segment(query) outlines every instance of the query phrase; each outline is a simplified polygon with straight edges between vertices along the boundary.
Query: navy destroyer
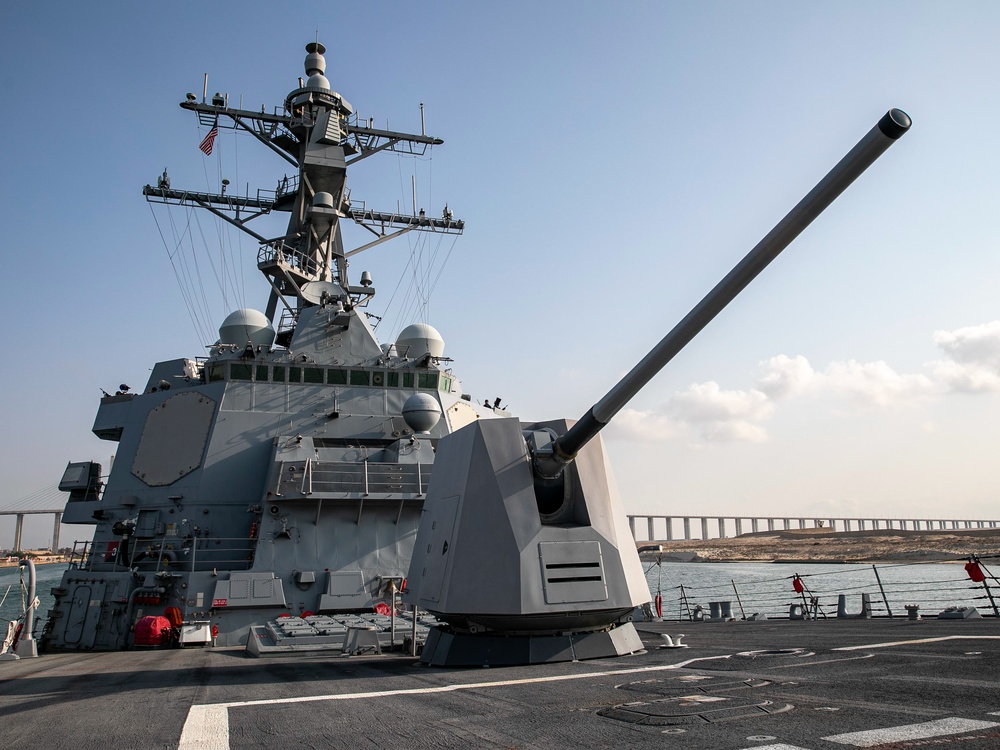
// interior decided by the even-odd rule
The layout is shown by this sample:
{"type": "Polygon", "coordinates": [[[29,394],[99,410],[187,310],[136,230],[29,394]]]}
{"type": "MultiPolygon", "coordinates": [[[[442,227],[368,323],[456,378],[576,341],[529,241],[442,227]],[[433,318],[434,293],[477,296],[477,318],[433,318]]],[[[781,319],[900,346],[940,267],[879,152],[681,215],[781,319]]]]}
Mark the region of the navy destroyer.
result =
{"type": "Polygon", "coordinates": [[[144,190],[152,201],[201,206],[243,227],[259,213],[286,210],[292,214],[286,235],[261,241],[259,264],[274,290],[265,312],[237,311],[225,323],[208,357],[158,363],[142,393],[122,392],[102,399],[93,431],[119,445],[108,481],[94,462],[70,463],[61,483],[69,496],[65,518],[97,529],[60,583],[44,637],[50,654],[1,662],[0,735],[5,747],[175,747],[191,750],[269,747],[279,742],[321,747],[497,747],[662,746],[674,739],[684,748],[798,750],[844,747],[911,748],[954,744],[984,750],[1000,742],[995,619],[946,616],[867,619],[647,622],[628,628],[630,605],[649,597],[634,582],[634,547],[617,532],[624,525],[598,434],[618,410],[910,124],[903,112],[890,111],[816,187],[629,375],[580,420],[523,424],[498,409],[464,397],[434,330],[411,327],[389,345],[379,345],[362,309],[374,292],[369,278],[350,283],[338,222],[350,219],[375,229],[374,243],[402,231],[462,232],[462,224],[446,213],[439,218],[372,213],[350,205],[343,181],[347,165],[376,152],[423,147],[434,139],[374,129],[356,118],[323,77],[323,48],[308,47],[307,77],[275,115],[229,109],[225,100],[183,103],[212,131],[226,121],[249,132],[297,166],[297,176],[254,198],[174,190],[165,178],[144,190]],[[242,643],[277,615],[308,623],[311,611],[354,617],[393,602],[406,577],[409,601],[446,622],[427,643],[428,663],[490,665],[492,670],[415,669],[406,652],[339,659],[277,652],[264,663],[243,658],[242,643]],[[131,649],[134,624],[170,610],[179,621],[184,646],[217,628],[216,648],[131,649]],[[609,633],[599,649],[634,653],[629,659],[578,661],[593,655],[590,633],[609,633]],[[561,661],[509,668],[492,660],[499,651],[503,661],[561,661]]]}
{"type": "Polygon", "coordinates": [[[284,613],[369,612],[403,588],[424,497],[432,475],[436,441],[475,420],[510,418],[500,407],[473,401],[450,368],[440,333],[422,322],[406,327],[393,342],[379,344],[365,309],[376,293],[369,273],[350,280],[347,265],[357,254],[412,231],[460,235],[465,225],[446,207],[436,215],[377,211],[352,203],[345,175],[354,163],[383,152],[418,154],[443,141],[429,136],[378,129],[358,118],[349,102],[329,87],[322,43],[308,44],[304,78],[273,113],[229,108],[226,97],[189,96],[180,104],[210,130],[201,148],[209,154],[220,128],[246,131],[295,169],[273,188],[245,196],[188,191],[172,187],[166,173],[142,191],[150,202],[200,207],[236,226],[259,243],[258,266],[271,290],[264,310],[240,309],[227,316],[207,357],[158,362],[140,393],[123,388],[102,398],[92,432],[116,444],[114,466],[105,480],[97,462],[70,462],[59,486],[70,494],[62,522],[95,525],[94,538],[80,549],[58,589],[41,645],[48,649],[114,650],[129,647],[132,627],[141,617],[170,610],[180,623],[202,623],[219,646],[246,642],[249,628],[284,613]],[[259,234],[252,220],[277,211],[289,214],[287,230],[275,239],[259,234]],[[353,221],[373,233],[367,245],[345,249],[340,222],[353,221]]]}
{"type": "MultiPolygon", "coordinates": [[[[209,130],[201,149],[209,153],[221,126],[245,130],[297,170],[253,197],[172,188],[166,174],[143,190],[148,201],[203,208],[251,235],[259,243],[258,266],[272,289],[264,311],[240,309],[225,319],[208,357],[158,362],[141,394],[123,389],[102,399],[92,431],[119,445],[106,486],[96,462],[70,463],[59,486],[70,493],[63,521],[96,525],[95,533],[58,586],[41,645],[52,650],[120,650],[140,642],[138,625],[162,616],[183,644],[243,645],[260,654],[284,638],[350,649],[348,637],[379,626],[359,617],[381,612],[393,621],[389,644],[394,646],[398,591],[412,608],[431,612],[441,624],[426,633],[425,663],[452,665],[556,662],[636,653],[644,648],[631,619],[650,596],[599,434],[621,408],[911,125],[906,113],[891,109],[835,168],[620,382],[578,421],[524,422],[463,392],[437,331],[424,323],[408,326],[393,342],[379,344],[365,309],[374,295],[373,279],[363,272],[355,285],[348,277],[349,258],[409,231],[461,233],[465,227],[446,206],[440,216],[380,212],[353,204],[345,180],[349,165],[386,150],[417,154],[440,139],[373,128],[329,85],[321,43],[308,44],[304,78],[272,114],[229,108],[227,98],[189,95],[182,104],[209,130]],[[252,229],[252,220],[277,210],[291,215],[283,235],[270,239],[252,229]],[[370,229],[375,239],[348,251],[340,229],[346,219],[370,229]],[[264,627],[282,617],[294,628],[264,627]]],[[[411,646],[416,646],[418,623],[413,616],[411,646]]]]}

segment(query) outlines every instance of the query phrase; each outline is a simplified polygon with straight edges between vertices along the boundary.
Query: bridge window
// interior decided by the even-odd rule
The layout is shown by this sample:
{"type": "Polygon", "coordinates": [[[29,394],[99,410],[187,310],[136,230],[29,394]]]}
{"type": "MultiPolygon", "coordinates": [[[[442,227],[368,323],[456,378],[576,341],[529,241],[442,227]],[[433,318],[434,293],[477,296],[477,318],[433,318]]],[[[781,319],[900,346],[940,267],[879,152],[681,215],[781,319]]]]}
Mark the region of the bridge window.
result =
{"type": "Polygon", "coordinates": [[[386,386],[395,388],[399,386],[399,373],[395,372],[388,372],[386,375],[386,386]]]}
{"type": "Polygon", "coordinates": [[[207,376],[208,382],[214,382],[224,380],[225,376],[225,369],[223,364],[213,364],[208,367],[208,374],[207,376]]]}
{"type": "Polygon", "coordinates": [[[347,385],[347,371],[341,368],[332,368],[327,371],[327,383],[333,385],[347,385]]]}
{"type": "Polygon", "coordinates": [[[383,386],[385,378],[385,373],[380,371],[376,371],[372,373],[372,385],[378,387],[383,386]]]}
{"type": "Polygon", "coordinates": [[[230,363],[230,380],[238,380],[247,381],[251,380],[252,367],[248,364],[238,363],[230,363]]]}
{"type": "Polygon", "coordinates": [[[304,382],[310,383],[323,384],[323,369],[318,367],[306,367],[304,370],[304,382]]]}
{"type": "Polygon", "coordinates": [[[283,366],[274,366],[272,374],[272,382],[285,382],[286,378],[286,368],[283,366]]]}
{"type": "Polygon", "coordinates": [[[351,370],[350,375],[350,385],[365,386],[369,385],[369,374],[367,371],[359,370],[351,370]]]}
{"type": "Polygon", "coordinates": [[[258,365],[256,368],[256,374],[255,379],[259,382],[266,382],[268,379],[268,367],[265,365],[258,365]]]}
{"type": "Polygon", "coordinates": [[[437,389],[439,372],[419,372],[418,387],[422,389],[437,389]]]}
{"type": "Polygon", "coordinates": [[[402,375],[403,388],[412,388],[414,383],[414,376],[412,372],[404,372],[402,375]]]}
{"type": "Polygon", "coordinates": [[[440,382],[440,390],[444,392],[451,392],[452,378],[442,375],[440,382]]]}
{"type": "Polygon", "coordinates": [[[293,383],[300,383],[302,380],[302,367],[289,367],[289,377],[288,382],[293,383]]]}

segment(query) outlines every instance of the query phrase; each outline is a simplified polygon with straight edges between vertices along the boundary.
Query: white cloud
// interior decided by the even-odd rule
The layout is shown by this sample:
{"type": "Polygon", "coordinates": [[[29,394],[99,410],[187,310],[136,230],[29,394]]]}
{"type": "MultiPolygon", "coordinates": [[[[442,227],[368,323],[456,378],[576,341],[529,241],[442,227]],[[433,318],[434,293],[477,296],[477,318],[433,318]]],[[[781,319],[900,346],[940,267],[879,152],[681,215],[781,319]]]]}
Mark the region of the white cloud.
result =
{"type": "MultiPolygon", "coordinates": [[[[956,392],[971,393],[1000,391],[1000,320],[987,324],[934,333],[933,340],[947,358],[926,364],[929,374],[896,372],[886,361],[862,362],[853,359],[833,362],[820,372],[803,356],[776,355],[759,363],[759,375],[750,389],[724,390],[715,380],[692,384],[685,390],[676,392],[655,412],[624,410],[612,423],[612,434],[620,438],[656,441],[684,438],[698,442],[761,442],[768,438],[763,424],[774,413],[776,401],[808,396],[857,407],[886,409],[923,404],[930,398],[956,392]]],[[[925,422],[923,429],[934,430],[933,422],[925,422]]]]}
{"type": "Polygon", "coordinates": [[[845,362],[835,362],[830,364],[823,374],[823,390],[833,395],[848,399],[860,404],[887,407],[907,402],[939,392],[941,388],[930,378],[921,374],[901,374],[896,372],[884,361],[861,363],[852,359],[845,362]]]}
{"type": "Polygon", "coordinates": [[[647,441],[660,441],[682,437],[703,442],[727,442],[731,441],[756,442],[766,440],[767,433],[758,423],[766,419],[772,412],[774,407],[764,392],[755,389],[732,391],[724,390],[714,381],[691,385],[686,390],[675,393],[659,412],[645,412],[627,408],[616,416],[609,427],[613,435],[621,438],[647,441]]]}
{"type": "Polygon", "coordinates": [[[942,349],[950,359],[963,364],[971,364],[989,368],[995,371],[1000,370],[1000,321],[994,321],[989,323],[956,329],[952,331],[936,331],[933,335],[934,343],[942,349]]]}
{"type": "Polygon", "coordinates": [[[936,331],[933,335],[934,342],[949,358],[928,363],[935,378],[950,390],[968,393],[1000,391],[1000,320],[984,324],[961,328],[951,331],[936,331]]]}
{"type": "Polygon", "coordinates": [[[772,399],[777,399],[797,395],[807,388],[816,374],[809,362],[803,355],[792,357],[782,354],[770,358],[759,363],[760,375],[756,383],[756,389],[764,393],[772,399]]]}
{"type": "Polygon", "coordinates": [[[940,360],[928,364],[932,370],[934,378],[946,389],[954,392],[973,393],[993,392],[1000,391],[1000,373],[992,369],[974,364],[965,364],[950,360],[940,360]]]}
{"type": "Polygon", "coordinates": [[[674,394],[668,402],[665,408],[666,413],[685,422],[706,423],[739,419],[753,419],[757,420],[765,418],[773,411],[773,406],[765,393],[757,389],[724,391],[714,380],[690,385],[687,389],[674,394]]]}
{"type": "Polygon", "coordinates": [[[661,414],[626,408],[620,411],[609,424],[607,429],[609,436],[629,440],[636,440],[649,443],[661,442],[677,438],[684,433],[684,427],[661,414]]]}
{"type": "Polygon", "coordinates": [[[665,405],[664,412],[678,421],[683,423],[702,440],[709,442],[761,442],[767,439],[766,430],[758,424],[769,417],[775,408],[765,393],[757,389],[743,390],[724,390],[714,381],[690,385],[686,390],[674,394],[665,405]]]}

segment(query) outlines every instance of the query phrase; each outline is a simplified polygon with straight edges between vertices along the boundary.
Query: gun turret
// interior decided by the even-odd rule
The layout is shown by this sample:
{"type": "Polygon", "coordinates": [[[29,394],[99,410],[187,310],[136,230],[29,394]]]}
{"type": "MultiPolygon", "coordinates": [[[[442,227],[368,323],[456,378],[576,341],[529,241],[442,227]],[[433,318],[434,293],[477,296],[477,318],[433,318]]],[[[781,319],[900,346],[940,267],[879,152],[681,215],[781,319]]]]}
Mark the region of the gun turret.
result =
{"type": "Polygon", "coordinates": [[[532,450],[533,467],[538,480],[550,481],[560,476],[564,467],[575,458],[580,449],[596,436],[631,399],[861,174],[910,128],[911,120],[901,109],[890,109],[859,142],[666,336],[565,434],[532,450]]]}
{"type": "Polygon", "coordinates": [[[431,631],[421,657],[424,663],[446,665],[516,664],[622,655],[639,651],[643,646],[631,622],[633,608],[649,601],[648,586],[600,440],[593,440],[614,415],[789,244],[817,216],[910,126],[909,116],[893,108],[769,234],[616,386],[571,428],[566,420],[524,425],[509,419],[480,419],[440,440],[409,572],[406,601],[434,613],[444,623],[431,631]]]}

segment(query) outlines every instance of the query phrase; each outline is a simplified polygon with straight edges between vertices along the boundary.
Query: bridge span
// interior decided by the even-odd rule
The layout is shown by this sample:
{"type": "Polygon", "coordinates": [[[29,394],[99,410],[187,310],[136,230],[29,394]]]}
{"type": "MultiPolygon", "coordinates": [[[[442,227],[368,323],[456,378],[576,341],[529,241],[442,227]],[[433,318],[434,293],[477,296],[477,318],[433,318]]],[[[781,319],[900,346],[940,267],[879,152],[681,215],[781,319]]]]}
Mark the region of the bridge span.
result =
{"type": "MultiPolygon", "coordinates": [[[[5,502],[0,500],[0,517],[9,516],[15,516],[13,544],[11,548],[14,552],[22,552],[22,535],[25,517],[31,515],[54,515],[54,523],[50,548],[53,552],[58,551],[62,516],[68,494],[59,490],[57,486],[52,486],[38,491],[30,495],[5,502]]],[[[0,547],[5,547],[4,543],[0,541],[0,547]]]]}
{"type": "MultiPolygon", "coordinates": [[[[629,514],[628,520],[633,539],[637,542],[726,538],[752,532],[821,528],[843,531],[890,529],[922,531],[1000,528],[1000,520],[974,519],[883,518],[786,516],[647,515],[629,514]]],[[[28,515],[54,515],[51,551],[58,551],[61,520],[67,494],[52,486],[6,504],[0,503],[0,516],[16,516],[12,550],[20,552],[24,518],[28,515]]]]}
{"type": "Polygon", "coordinates": [[[892,529],[920,531],[1000,528],[1000,520],[959,519],[823,517],[802,517],[666,515],[628,515],[630,530],[635,541],[663,541],[726,538],[743,534],[767,531],[819,528],[837,531],[892,529]]]}

